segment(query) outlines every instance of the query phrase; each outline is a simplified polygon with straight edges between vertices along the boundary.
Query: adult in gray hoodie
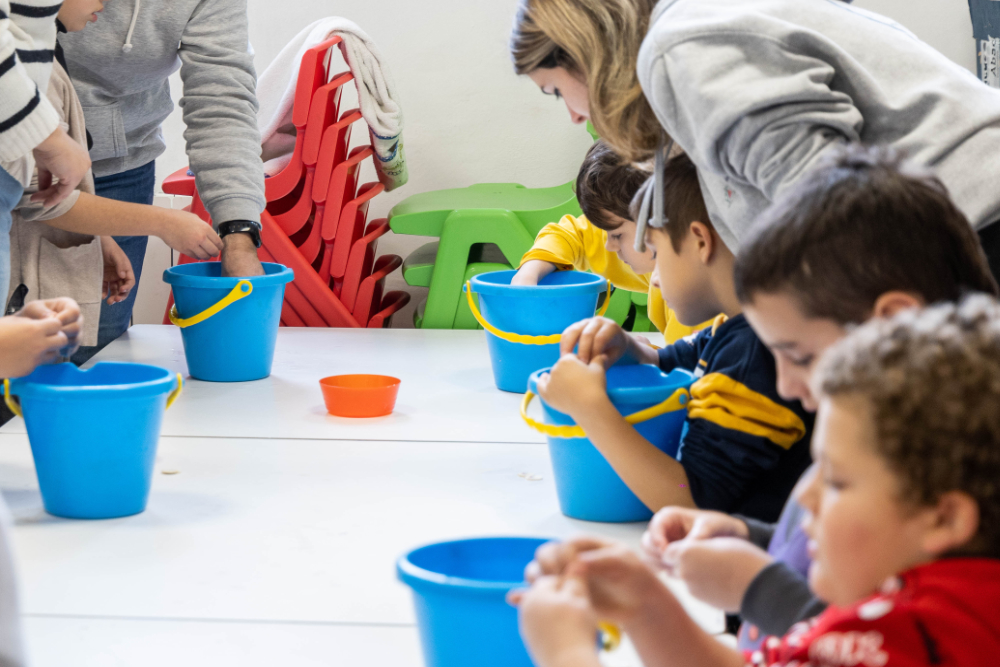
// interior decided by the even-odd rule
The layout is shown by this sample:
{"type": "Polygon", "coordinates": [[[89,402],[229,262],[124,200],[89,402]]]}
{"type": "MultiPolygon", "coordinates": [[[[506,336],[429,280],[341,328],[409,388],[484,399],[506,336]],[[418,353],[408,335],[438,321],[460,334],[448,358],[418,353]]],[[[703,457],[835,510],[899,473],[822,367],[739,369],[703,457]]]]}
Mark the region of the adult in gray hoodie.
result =
{"type": "MultiPolygon", "coordinates": [[[[256,76],[248,40],[247,0],[110,0],[96,21],[86,31],[59,36],[68,68],[84,109],[87,127],[93,140],[91,153],[97,195],[139,203],[153,203],[154,162],[165,148],[161,124],[173,109],[168,77],[180,68],[184,89],[181,102],[189,163],[196,178],[198,190],[224,243],[223,270],[228,275],[257,275],[263,272],[254,245],[259,236],[260,216],[265,204],[260,135],[256,123],[256,76]]],[[[98,347],[83,349],[73,360],[80,363],[123,333],[128,326],[138,284],[127,301],[111,306],[103,305],[98,347]]],[[[147,237],[115,237],[130,259],[139,282],[147,237]]]]}
{"type": "Polygon", "coordinates": [[[647,159],[671,140],[688,154],[699,170],[703,193],[712,221],[723,240],[734,252],[751,223],[776,197],[833,150],[850,142],[891,145],[914,161],[933,168],[980,234],[994,273],[1000,275],[1000,199],[1000,91],[989,87],[892,20],[834,0],[522,0],[511,46],[516,70],[533,78],[545,92],[559,92],[578,112],[584,108],[605,142],[629,160],[647,159]]]}

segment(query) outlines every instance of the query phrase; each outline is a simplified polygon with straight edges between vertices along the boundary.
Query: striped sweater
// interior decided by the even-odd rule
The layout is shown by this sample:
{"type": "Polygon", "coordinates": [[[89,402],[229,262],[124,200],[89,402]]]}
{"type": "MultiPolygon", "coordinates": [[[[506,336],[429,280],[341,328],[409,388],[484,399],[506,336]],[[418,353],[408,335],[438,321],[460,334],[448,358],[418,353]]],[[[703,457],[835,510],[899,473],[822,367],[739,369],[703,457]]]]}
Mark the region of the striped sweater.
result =
{"type": "Polygon", "coordinates": [[[56,35],[55,19],[61,5],[62,0],[0,0],[0,161],[15,160],[29,153],[59,126],[59,115],[45,96],[52,65],[56,35]]]}

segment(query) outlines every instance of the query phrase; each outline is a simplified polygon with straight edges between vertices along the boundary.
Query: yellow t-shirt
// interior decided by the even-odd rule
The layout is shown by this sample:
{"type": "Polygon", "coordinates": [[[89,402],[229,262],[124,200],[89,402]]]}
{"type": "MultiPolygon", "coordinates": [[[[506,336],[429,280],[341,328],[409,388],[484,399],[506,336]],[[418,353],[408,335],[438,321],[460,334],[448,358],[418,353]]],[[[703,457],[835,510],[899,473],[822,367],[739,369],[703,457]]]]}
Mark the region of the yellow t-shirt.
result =
{"type": "Polygon", "coordinates": [[[680,323],[672,311],[666,305],[659,290],[650,286],[650,274],[639,275],[616,254],[606,251],[607,233],[589,223],[585,216],[575,217],[567,214],[559,222],[546,225],[539,233],[532,248],[521,258],[521,265],[530,260],[540,260],[549,262],[562,269],[588,270],[605,277],[618,288],[633,292],[648,293],[647,314],[651,321],[670,344],[710,324],[706,323],[697,327],[688,327],[680,323]]]}

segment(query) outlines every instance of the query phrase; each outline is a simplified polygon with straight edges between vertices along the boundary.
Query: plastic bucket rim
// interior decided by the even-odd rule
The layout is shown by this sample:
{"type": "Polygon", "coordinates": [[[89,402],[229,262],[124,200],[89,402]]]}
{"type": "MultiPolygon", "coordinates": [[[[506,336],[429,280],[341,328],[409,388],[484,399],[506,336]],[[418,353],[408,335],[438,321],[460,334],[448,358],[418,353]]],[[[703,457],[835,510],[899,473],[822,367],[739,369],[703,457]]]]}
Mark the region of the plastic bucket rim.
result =
{"type": "Polygon", "coordinates": [[[11,391],[13,396],[34,398],[49,395],[54,397],[70,394],[78,395],[82,393],[99,393],[103,394],[133,392],[137,390],[147,390],[158,389],[162,386],[169,387],[162,391],[150,392],[148,394],[161,393],[169,393],[176,382],[176,373],[167,369],[149,364],[141,364],[137,363],[101,361],[86,369],[74,368],[76,373],[85,374],[102,364],[109,366],[122,366],[151,368],[165,373],[163,378],[139,382],[101,385],[60,385],[29,381],[30,375],[19,378],[10,379],[11,391]]]}
{"type": "MultiPolygon", "coordinates": [[[[510,294],[511,290],[522,292],[518,297],[552,297],[548,292],[559,290],[565,293],[570,292],[576,294],[602,293],[606,291],[608,282],[606,278],[596,274],[578,271],[567,271],[559,273],[570,273],[579,274],[583,279],[578,283],[558,285],[517,286],[505,284],[486,281],[482,279],[487,276],[495,276],[499,274],[509,274],[512,279],[517,270],[505,270],[484,273],[472,277],[470,281],[476,294],[489,296],[494,295],[510,294]]],[[[463,283],[463,292],[465,287],[463,283]]]]}
{"type": "Polygon", "coordinates": [[[206,264],[222,264],[219,262],[194,262],[170,267],[163,272],[163,281],[171,286],[187,288],[216,289],[231,289],[244,280],[249,280],[255,287],[260,287],[286,284],[294,280],[294,273],[291,268],[275,262],[262,262],[265,269],[270,266],[281,267],[280,271],[259,276],[241,277],[228,277],[200,276],[184,273],[182,268],[206,264]]]}
{"type": "Polygon", "coordinates": [[[542,545],[554,541],[554,538],[515,536],[492,536],[488,537],[466,538],[430,543],[411,549],[397,559],[397,576],[401,581],[412,588],[429,588],[454,591],[460,589],[468,592],[472,591],[485,594],[505,592],[526,584],[524,580],[512,582],[478,580],[452,576],[431,571],[416,565],[409,560],[412,555],[425,549],[472,542],[517,540],[527,542],[537,542],[536,549],[542,545]]]}
{"type": "MultiPolygon", "coordinates": [[[[608,389],[609,398],[614,402],[627,403],[640,403],[655,400],[658,394],[667,394],[660,400],[664,400],[675,391],[691,384],[695,379],[694,374],[687,370],[678,368],[673,370],[669,373],[660,372],[667,376],[676,373],[682,373],[687,376],[686,381],[673,384],[665,384],[648,386],[628,387],[617,387],[608,389]]],[[[528,385],[528,390],[537,395],[537,381],[540,376],[551,371],[551,367],[537,370],[529,376],[528,385]]]]}
{"type": "Polygon", "coordinates": [[[357,373],[355,374],[343,374],[324,377],[319,380],[320,387],[326,387],[340,390],[353,391],[384,391],[401,385],[401,379],[389,375],[357,373]],[[374,377],[392,380],[392,382],[376,386],[354,386],[335,384],[327,382],[329,380],[349,377],[374,377]]]}

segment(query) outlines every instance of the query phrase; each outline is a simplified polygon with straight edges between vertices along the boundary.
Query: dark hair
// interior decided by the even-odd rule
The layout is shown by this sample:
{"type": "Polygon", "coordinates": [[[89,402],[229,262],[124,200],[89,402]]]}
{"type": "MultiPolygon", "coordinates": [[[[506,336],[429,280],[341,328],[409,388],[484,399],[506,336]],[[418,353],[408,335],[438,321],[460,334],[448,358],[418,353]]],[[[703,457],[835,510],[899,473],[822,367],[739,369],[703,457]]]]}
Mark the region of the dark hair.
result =
{"type": "Polygon", "coordinates": [[[960,491],[972,496],[979,506],[980,519],[977,537],[955,553],[1000,557],[1000,344],[1000,304],[991,297],[979,293],[959,303],[947,303],[921,310],[911,309],[889,319],[874,319],[856,329],[825,352],[813,380],[820,396],[859,396],[868,404],[875,429],[876,453],[885,460],[899,481],[902,500],[919,505],[933,505],[945,492],[960,491]]]}
{"type": "Polygon", "coordinates": [[[646,178],[646,173],[626,163],[603,142],[598,141],[589,150],[580,169],[576,182],[576,194],[581,208],[591,224],[600,229],[610,231],[618,228],[621,223],[610,215],[625,219],[630,219],[629,207],[633,196],[646,178]]]}
{"type": "MultiPolygon", "coordinates": [[[[686,153],[679,153],[666,161],[663,174],[665,227],[662,231],[669,235],[673,249],[678,252],[693,222],[700,222],[713,229],[702,194],[697,169],[686,153]]],[[[630,214],[633,220],[638,219],[642,201],[647,191],[653,187],[654,177],[650,176],[637,191],[630,204],[630,214]]]]}
{"type": "Polygon", "coordinates": [[[977,291],[997,295],[998,288],[971,224],[952,202],[944,185],[935,177],[902,161],[892,149],[852,145],[842,149],[786,192],[759,218],[741,244],[735,265],[735,282],[738,299],[748,305],[758,293],[791,292],[807,316],[830,318],[842,324],[866,321],[878,297],[889,290],[898,290],[919,295],[929,304],[960,299],[966,292],[977,291]]]}

